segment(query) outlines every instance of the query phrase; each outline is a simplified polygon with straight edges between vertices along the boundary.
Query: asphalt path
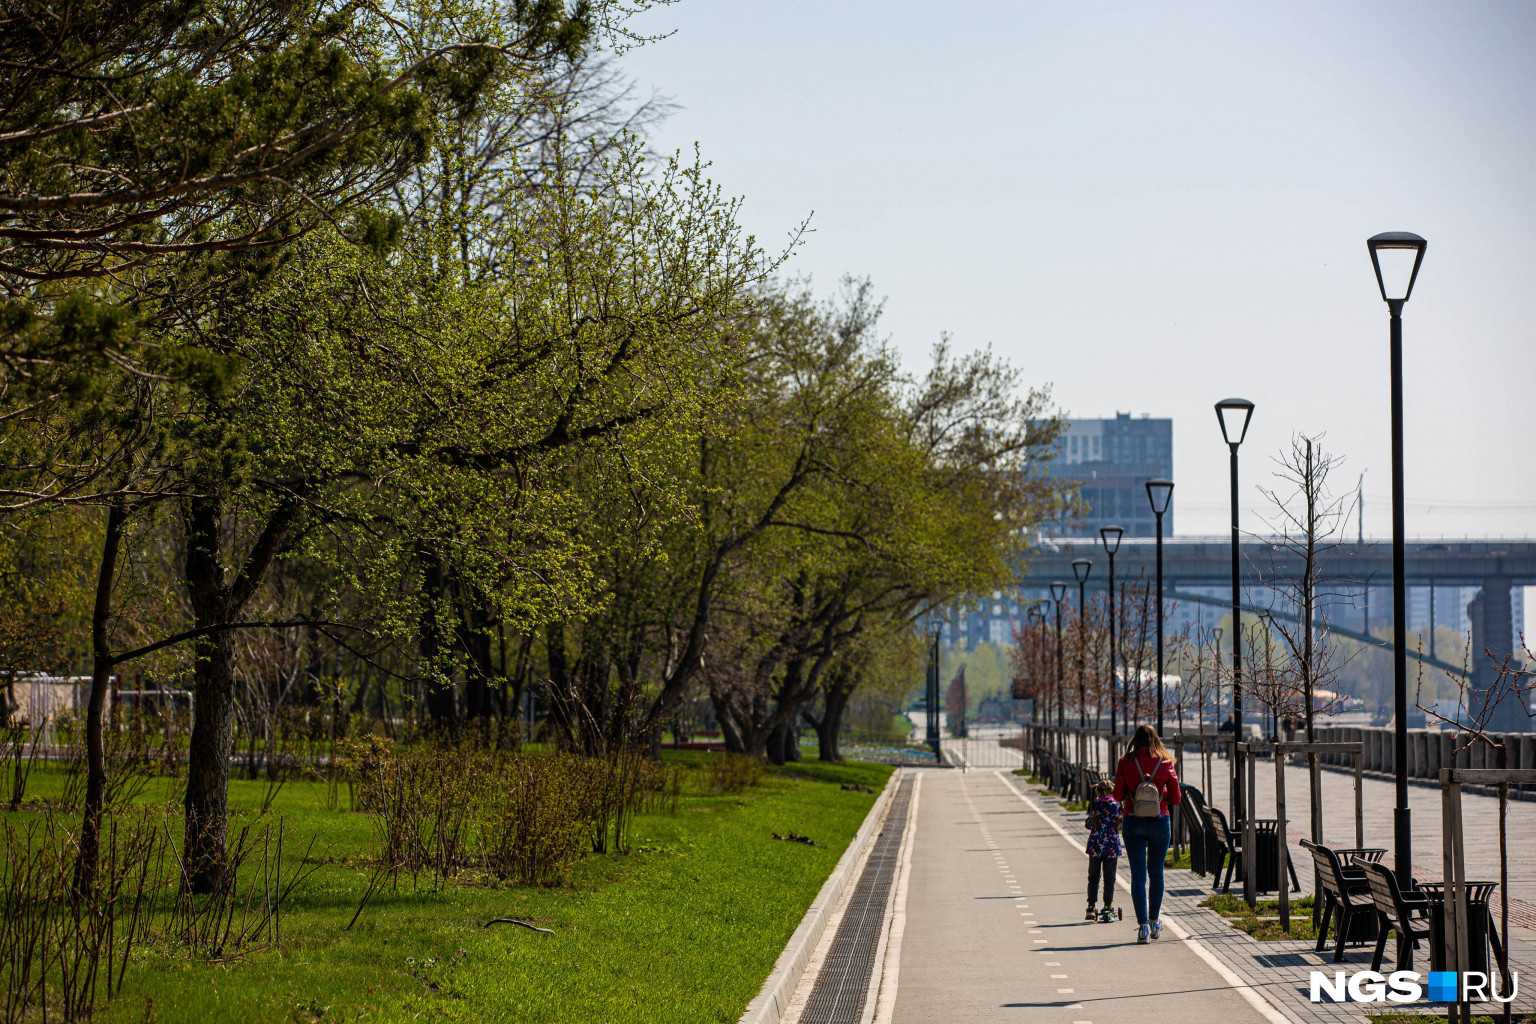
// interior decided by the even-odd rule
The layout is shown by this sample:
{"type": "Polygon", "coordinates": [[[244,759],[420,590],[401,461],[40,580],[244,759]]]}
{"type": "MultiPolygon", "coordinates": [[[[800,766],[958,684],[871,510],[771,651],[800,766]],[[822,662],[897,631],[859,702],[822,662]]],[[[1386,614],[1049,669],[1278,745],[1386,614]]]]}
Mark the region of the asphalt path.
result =
{"type": "Polygon", "coordinates": [[[896,975],[887,979],[895,999],[875,1018],[906,1024],[1016,1021],[1103,1024],[1127,1021],[1218,1021],[1229,1024],[1283,1020],[1194,939],[1184,941],[1177,921],[1165,914],[1169,928],[1160,942],[1137,946],[1129,895],[1122,886],[1115,901],[1124,907],[1125,921],[1105,924],[1085,922],[1087,858],[1072,837],[1035,809],[1017,779],[997,769],[926,771],[912,839],[909,882],[898,892],[894,912],[902,922],[896,975]]]}

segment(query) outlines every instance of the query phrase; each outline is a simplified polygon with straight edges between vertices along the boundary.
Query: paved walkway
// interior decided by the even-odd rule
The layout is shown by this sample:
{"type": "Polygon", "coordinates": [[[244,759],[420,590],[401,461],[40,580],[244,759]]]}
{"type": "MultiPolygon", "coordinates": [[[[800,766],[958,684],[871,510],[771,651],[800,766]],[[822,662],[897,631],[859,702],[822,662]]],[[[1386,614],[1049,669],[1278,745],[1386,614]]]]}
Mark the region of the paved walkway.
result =
{"type": "MultiPolygon", "coordinates": [[[[892,881],[882,927],[872,931],[862,917],[831,929],[802,982],[785,1024],[959,1024],[1013,1020],[1065,1024],[1107,1024],[1127,1021],[1313,1024],[1364,1022],[1370,1005],[1310,1003],[1310,972],[1368,968],[1370,949],[1352,948],[1345,964],[1335,965],[1307,941],[1257,942],[1199,903],[1210,894],[1211,880],[1183,871],[1168,871],[1163,917],[1167,930],[1161,942],[1138,947],[1123,864],[1117,900],[1131,920],[1108,924],[1084,922],[1086,863],[1081,812],[1067,812],[1058,799],[1011,773],[1019,755],[976,737],[966,744],[946,742],[947,759],[963,768],[908,770],[882,834],[901,835],[900,852],[870,857],[892,881]],[[843,978],[836,1010],[812,996],[840,969],[835,937],[855,930],[871,933],[858,959],[869,964],[869,978],[843,978]]],[[[1536,937],[1516,927],[1512,939],[1513,966],[1527,977],[1536,977],[1536,937]]],[[[1536,1009],[1536,995],[1522,988],[1516,1009],[1536,1009]]],[[[1402,1010],[1429,1012],[1424,1002],[1402,1010]]],[[[1414,966],[1428,970],[1421,953],[1414,966]]],[[[1351,813],[1340,827],[1353,829],[1351,813]]]]}
{"type": "Polygon", "coordinates": [[[892,1021],[896,1024],[963,1024],[974,1021],[1089,1022],[1220,1020],[1229,1024],[1286,1020],[1259,1009],[1190,944],[1169,936],[1155,945],[1136,946],[1128,896],[1121,893],[1129,921],[1110,924],[1084,923],[1086,859],[1054,819],[1025,794],[1020,779],[995,770],[925,772],[917,820],[892,1021]]]}

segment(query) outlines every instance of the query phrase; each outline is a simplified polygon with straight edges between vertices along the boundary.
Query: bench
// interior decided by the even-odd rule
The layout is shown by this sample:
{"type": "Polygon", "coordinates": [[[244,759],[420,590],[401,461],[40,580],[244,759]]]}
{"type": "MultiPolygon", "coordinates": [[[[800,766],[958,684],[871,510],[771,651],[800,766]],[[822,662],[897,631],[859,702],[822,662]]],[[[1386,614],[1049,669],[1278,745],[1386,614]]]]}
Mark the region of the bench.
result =
{"type": "Polygon", "coordinates": [[[1329,924],[1333,924],[1336,934],[1336,945],[1333,962],[1343,962],[1346,943],[1361,944],[1376,937],[1376,907],[1371,895],[1371,885],[1362,867],[1345,864],[1336,850],[1303,839],[1300,844],[1310,852],[1316,870],[1323,907],[1315,950],[1320,952],[1326,947],[1329,924]],[[1357,926],[1362,921],[1369,921],[1370,929],[1357,926]]]}
{"type": "Polygon", "coordinates": [[[1382,864],[1368,862],[1360,865],[1369,883],[1371,896],[1378,915],[1378,935],[1372,962],[1372,971],[1380,971],[1389,930],[1396,934],[1397,947],[1396,970],[1412,971],[1413,952],[1421,941],[1430,937],[1429,900],[1417,892],[1403,893],[1392,870],[1382,864]]]}

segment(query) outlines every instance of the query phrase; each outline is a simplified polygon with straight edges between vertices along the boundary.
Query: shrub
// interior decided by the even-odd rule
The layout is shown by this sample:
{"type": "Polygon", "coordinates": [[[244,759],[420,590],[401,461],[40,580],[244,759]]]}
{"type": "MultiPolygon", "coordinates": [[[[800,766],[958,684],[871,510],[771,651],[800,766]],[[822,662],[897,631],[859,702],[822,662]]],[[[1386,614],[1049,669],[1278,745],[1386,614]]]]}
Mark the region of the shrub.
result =
{"type": "Polygon", "coordinates": [[[499,879],[511,879],[524,884],[539,884],[553,880],[566,866],[580,857],[592,826],[588,811],[590,782],[585,778],[592,766],[579,758],[564,755],[548,757],[507,757],[494,776],[493,796],[480,829],[481,847],[486,868],[499,879]]]}
{"type": "Polygon", "coordinates": [[[161,844],[160,831],[147,815],[123,820],[111,815],[102,824],[94,888],[82,894],[73,892],[77,849],[75,835],[48,816],[19,831],[8,821],[0,823],[0,993],[0,1012],[6,1022],[48,1018],[50,1010],[66,1021],[87,1018],[100,992],[110,999],[121,987],[132,943],[145,928],[160,879],[152,873],[161,844]]]}
{"type": "Polygon", "coordinates": [[[746,754],[718,753],[708,758],[707,765],[711,787],[715,792],[726,793],[738,792],[748,787],[757,785],[763,772],[763,762],[758,758],[746,754]]]}
{"type": "MultiPolygon", "coordinates": [[[[676,813],[682,790],[683,766],[665,766],[633,750],[621,749],[602,759],[565,754],[525,754],[480,743],[397,746],[377,736],[338,744],[355,808],[372,814],[379,851],[378,870],[392,876],[404,870],[414,877],[429,869],[440,883],[466,869],[481,868],[498,879],[536,885],[552,881],[587,848],[596,853],[628,851],[632,815],[660,805],[676,813]]],[[[733,791],[754,783],[762,767],[750,758],[731,764],[723,784],[733,791]]]]}

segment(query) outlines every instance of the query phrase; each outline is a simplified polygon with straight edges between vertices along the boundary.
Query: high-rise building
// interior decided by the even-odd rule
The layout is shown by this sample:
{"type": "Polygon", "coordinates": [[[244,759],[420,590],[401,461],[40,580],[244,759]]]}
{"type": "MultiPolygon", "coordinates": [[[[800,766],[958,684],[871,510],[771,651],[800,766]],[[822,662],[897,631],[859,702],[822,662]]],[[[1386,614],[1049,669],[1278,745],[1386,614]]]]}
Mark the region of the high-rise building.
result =
{"type": "MultiPolygon", "coordinates": [[[[1125,537],[1151,537],[1156,535],[1156,523],[1144,488],[1147,481],[1158,477],[1173,479],[1172,450],[1172,420],[1118,413],[1114,418],[1072,419],[1058,442],[1058,455],[1042,469],[1053,478],[1076,481],[1085,507],[1082,516],[1057,524],[1047,531],[1062,536],[1095,536],[1102,525],[1119,525],[1125,528],[1125,537]]],[[[1173,508],[1164,518],[1165,537],[1173,533],[1173,508]]]]}

